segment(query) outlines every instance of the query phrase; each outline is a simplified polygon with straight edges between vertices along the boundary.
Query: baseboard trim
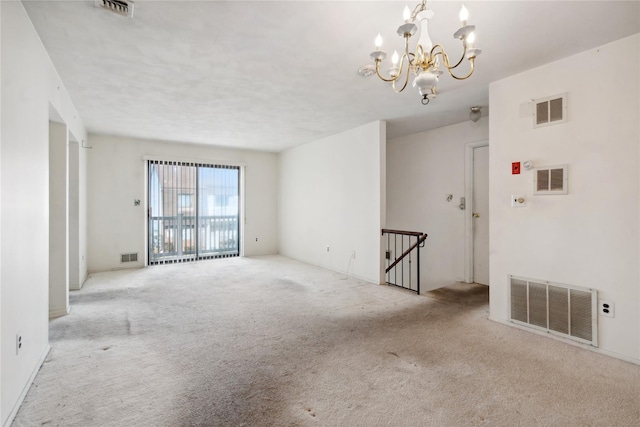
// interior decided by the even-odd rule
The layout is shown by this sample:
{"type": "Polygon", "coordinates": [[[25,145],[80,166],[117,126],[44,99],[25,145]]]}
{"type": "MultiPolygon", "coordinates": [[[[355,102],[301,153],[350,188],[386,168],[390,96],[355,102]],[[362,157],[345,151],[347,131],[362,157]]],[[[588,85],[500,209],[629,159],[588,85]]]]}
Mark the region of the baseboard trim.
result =
{"type": "Polygon", "coordinates": [[[65,308],[50,309],[49,314],[49,319],[52,319],[68,315],[70,312],[70,307],[68,306],[65,308]]]}
{"type": "Polygon", "coordinates": [[[549,338],[577,347],[604,355],[610,357],[618,359],[636,365],[640,365],[640,359],[636,359],[628,356],[604,349],[586,344],[579,343],[556,335],[530,328],[511,322],[501,319],[499,319],[489,316],[489,320],[508,326],[528,332],[549,338]]]}
{"type": "Polygon", "coordinates": [[[317,263],[312,261],[287,255],[283,254],[277,254],[279,255],[300,262],[317,267],[340,274],[345,275],[345,279],[354,279],[373,284],[381,285],[385,285],[387,283],[379,283],[378,279],[374,281],[374,280],[361,276],[343,270],[339,270],[335,268],[317,263]]]}
{"type": "Polygon", "coordinates": [[[77,291],[81,290],[88,277],[88,273],[84,272],[86,273],[84,275],[77,286],[70,287],[69,291],[77,291]]]}
{"type": "Polygon", "coordinates": [[[17,413],[36,377],[51,349],[51,348],[48,344],[46,348],[41,356],[36,366],[28,380],[6,421],[3,425],[3,427],[10,427],[16,417],[17,413]]]}

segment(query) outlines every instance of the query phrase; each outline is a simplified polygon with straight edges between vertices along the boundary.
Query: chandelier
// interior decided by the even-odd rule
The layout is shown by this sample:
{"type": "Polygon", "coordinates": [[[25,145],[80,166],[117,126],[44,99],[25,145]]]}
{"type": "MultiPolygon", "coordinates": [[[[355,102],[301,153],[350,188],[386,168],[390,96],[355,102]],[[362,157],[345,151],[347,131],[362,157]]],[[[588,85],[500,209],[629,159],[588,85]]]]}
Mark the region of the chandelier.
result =
{"type": "Polygon", "coordinates": [[[388,77],[383,76],[380,71],[381,63],[388,55],[381,50],[382,38],[379,33],[375,40],[376,50],[371,53],[371,58],[375,60],[375,71],[379,78],[386,82],[392,83],[392,87],[395,92],[402,92],[407,86],[410,74],[416,76],[413,81],[412,86],[416,88],[422,97],[421,103],[426,106],[437,94],[436,86],[441,73],[440,68],[441,64],[455,80],[464,80],[471,76],[474,70],[474,59],[481,53],[480,49],[474,48],[475,34],[474,36],[475,25],[467,25],[468,13],[466,6],[462,6],[459,16],[463,24],[454,34],[454,38],[461,40],[463,48],[461,57],[453,66],[442,44],[433,44],[428,33],[428,21],[434,16],[433,11],[427,10],[426,5],[427,0],[423,0],[412,12],[405,6],[403,15],[404,23],[398,27],[397,34],[405,39],[405,48],[401,57],[395,50],[391,59],[391,66],[388,70],[388,77]],[[470,62],[470,69],[467,75],[457,75],[452,71],[462,64],[465,58],[470,62]],[[419,39],[413,53],[410,50],[410,39],[418,30],[418,23],[420,26],[419,39]]]}

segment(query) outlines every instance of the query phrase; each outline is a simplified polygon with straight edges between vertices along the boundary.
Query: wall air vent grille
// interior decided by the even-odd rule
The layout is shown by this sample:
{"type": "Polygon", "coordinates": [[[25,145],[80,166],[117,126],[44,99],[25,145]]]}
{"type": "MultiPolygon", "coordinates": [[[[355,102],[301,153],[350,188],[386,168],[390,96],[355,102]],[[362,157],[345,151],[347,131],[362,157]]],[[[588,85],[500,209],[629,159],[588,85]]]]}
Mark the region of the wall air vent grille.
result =
{"type": "Polygon", "coordinates": [[[542,281],[510,276],[510,320],[515,323],[569,338],[580,342],[597,346],[597,291],[595,290],[564,285],[542,281]]]}
{"type": "Polygon", "coordinates": [[[545,124],[549,122],[548,117],[548,102],[541,102],[536,104],[536,124],[538,125],[545,124]]]}
{"type": "Polygon", "coordinates": [[[105,9],[123,16],[133,18],[134,4],[133,0],[94,0],[95,5],[100,8],[105,9]]]}
{"type": "Polygon", "coordinates": [[[562,121],[564,117],[563,110],[563,98],[557,98],[549,101],[549,122],[562,121]]]}
{"type": "Polygon", "coordinates": [[[138,260],[138,253],[128,253],[126,254],[121,254],[121,263],[133,262],[137,262],[138,260]]]}
{"type": "Polygon", "coordinates": [[[556,124],[567,122],[567,94],[563,94],[541,99],[539,99],[534,101],[535,107],[534,128],[556,124]]]}
{"type": "Polygon", "coordinates": [[[560,165],[560,166],[536,168],[534,176],[534,195],[539,195],[568,194],[568,165],[560,165]]]}

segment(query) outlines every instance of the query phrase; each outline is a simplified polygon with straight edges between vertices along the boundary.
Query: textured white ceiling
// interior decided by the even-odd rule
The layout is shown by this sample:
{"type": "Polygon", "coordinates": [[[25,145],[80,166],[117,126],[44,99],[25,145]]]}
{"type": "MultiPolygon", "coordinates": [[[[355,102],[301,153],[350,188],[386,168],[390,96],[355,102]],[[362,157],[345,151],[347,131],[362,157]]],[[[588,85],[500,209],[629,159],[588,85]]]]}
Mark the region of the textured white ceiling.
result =
{"type": "MultiPolygon", "coordinates": [[[[395,34],[405,2],[333,1],[136,1],[133,20],[94,7],[94,1],[22,1],[86,125],[90,132],[272,151],[278,151],[380,119],[389,121],[387,136],[395,137],[467,120],[470,105],[488,106],[488,83],[640,31],[640,1],[467,1],[471,23],[476,25],[476,46],[484,50],[476,61],[476,73],[468,80],[459,82],[446,75],[440,76],[439,96],[427,106],[420,105],[420,96],[410,87],[398,95],[375,77],[361,78],[355,71],[368,62],[375,35],[382,32],[387,52],[402,48],[402,39],[395,34]]],[[[462,1],[431,1],[427,4],[436,14],[429,26],[432,40],[443,44],[452,57],[458,56],[461,48],[452,35],[459,25],[458,14],[462,1]]],[[[593,64],[603,69],[603,78],[614,64],[593,64]]],[[[613,72],[605,78],[616,78],[613,72]]]]}

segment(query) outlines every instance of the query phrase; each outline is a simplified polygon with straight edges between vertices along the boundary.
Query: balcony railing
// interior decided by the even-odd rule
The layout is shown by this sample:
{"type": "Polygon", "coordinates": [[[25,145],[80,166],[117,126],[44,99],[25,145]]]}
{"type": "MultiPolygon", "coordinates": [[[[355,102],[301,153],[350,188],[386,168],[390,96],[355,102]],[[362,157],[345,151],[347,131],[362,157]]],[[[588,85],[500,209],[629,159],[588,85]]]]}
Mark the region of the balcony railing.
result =
{"type": "Polygon", "coordinates": [[[189,216],[180,214],[176,216],[153,216],[149,218],[149,264],[187,261],[199,259],[239,256],[239,231],[238,216],[189,216]]]}

